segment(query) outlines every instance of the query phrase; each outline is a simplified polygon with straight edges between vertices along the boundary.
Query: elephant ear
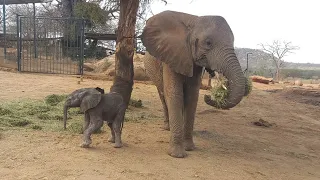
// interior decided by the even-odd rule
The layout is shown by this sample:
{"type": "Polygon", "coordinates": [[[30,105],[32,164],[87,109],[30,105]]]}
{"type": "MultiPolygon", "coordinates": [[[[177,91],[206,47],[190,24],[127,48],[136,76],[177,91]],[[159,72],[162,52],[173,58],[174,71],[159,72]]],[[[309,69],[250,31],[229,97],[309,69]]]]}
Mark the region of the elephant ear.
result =
{"type": "Polygon", "coordinates": [[[103,96],[99,93],[88,93],[82,100],[80,105],[80,109],[83,113],[84,112],[88,110],[97,106],[101,100],[101,96],[103,96]]]}
{"type": "Polygon", "coordinates": [[[141,36],[141,39],[148,52],[157,59],[165,63],[172,69],[176,72],[189,77],[193,77],[193,62],[192,55],[190,49],[190,44],[188,39],[191,30],[198,16],[178,12],[170,11],[164,11],[148,19],[145,27],[141,36]]]}

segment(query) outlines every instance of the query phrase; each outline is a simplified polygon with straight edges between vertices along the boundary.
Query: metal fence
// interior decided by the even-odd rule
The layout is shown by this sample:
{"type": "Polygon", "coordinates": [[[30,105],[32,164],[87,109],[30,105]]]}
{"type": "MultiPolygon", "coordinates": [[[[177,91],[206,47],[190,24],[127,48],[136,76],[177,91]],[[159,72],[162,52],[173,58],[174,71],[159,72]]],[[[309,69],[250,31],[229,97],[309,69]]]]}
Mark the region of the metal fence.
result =
{"type": "Polygon", "coordinates": [[[17,42],[16,33],[11,33],[9,32],[8,34],[4,35],[4,33],[1,33],[0,36],[0,66],[5,67],[16,68],[17,66],[17,51],[16,46],[17,48],[17,42]]]}
{"type": "MultiPolygon", "coordinates": [[[[13,38],[17,40],[16,47],[11,49],[7,47],[7,55],[11,50],[13,54],[16,52],[18,70],[21,72],[56,73],[61,74],[83,74],[84,48],[84,44],[85,38],[84,33],[85,21],[82,19],[60,18],[38,17],[33,17],[17,16],[17,37],[13,38]]],[[[7,43],[11,40],[7,38],[7,43]]]]}

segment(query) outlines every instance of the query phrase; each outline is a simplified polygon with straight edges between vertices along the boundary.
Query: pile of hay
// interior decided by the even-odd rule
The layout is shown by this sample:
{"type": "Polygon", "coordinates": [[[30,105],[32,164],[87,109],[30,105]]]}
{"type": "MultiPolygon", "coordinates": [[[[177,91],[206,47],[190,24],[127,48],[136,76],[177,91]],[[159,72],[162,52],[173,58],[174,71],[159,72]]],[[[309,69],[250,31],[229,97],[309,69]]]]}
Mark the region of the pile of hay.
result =
{"type": "MultiPolygon", "coordinates": [[[[84,63],[85,71],[94,73],[103,74],[108,75],[106,76],[113,77],[115,74],[115,54],[112,55],[97,61],[88,62],[84,63]]],[[[144,64],[142,60],[143,57],[144,59],[144,55],[134,53],[133,59],[134,67],[134,80],[146,81],[150,79],[149,78],[146,73],[145,70],[144,64]]]]}
{"type": "Polygon", "coordinates": [[[130,99],[129,101],[129,105],[134,107],[139,108],[143,107],[142,100],[138,99],[140,100],[130,99]]]}
{"type": "Polygon", "coordinates": [[[64,94],[63,95],[51,94],[53,95],[49,95],[45,97],[45,103],[49,105],[54,106],[58,105],[58,104],[66,99],[68,95],[64,94]]]}

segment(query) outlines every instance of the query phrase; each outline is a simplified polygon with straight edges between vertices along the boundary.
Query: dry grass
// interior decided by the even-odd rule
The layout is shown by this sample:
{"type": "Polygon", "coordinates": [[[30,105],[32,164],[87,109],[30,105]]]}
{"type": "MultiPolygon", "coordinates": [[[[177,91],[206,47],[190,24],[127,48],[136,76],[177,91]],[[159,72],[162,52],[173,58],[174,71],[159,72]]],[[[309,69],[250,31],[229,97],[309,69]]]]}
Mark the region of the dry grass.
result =
{"type": "MultiPolygon", "coordinates": [[[[227,83],[228,83],[226,78],[222,76],[218,76],[215,80],[215,84],[210,90],[211,94],[211,98],[217,103],[217,108],[219,108],[224,104],[225,104],[228,94],[227,83]]],[[[245,96],[247,96],[251,93],[252,89],[252,82],[251,78],[246,78],[246,85],[245,96]]]]}
{"type": "Polygon", "coordinates": [[[138,99],[140,100],[130,99],[129,104],[131,106],[139,108],[143,107],[142,100],[138,99]]]}
{"type": "MultiPolygon", "coordinates": [[[[19,128],[23,127],[29,129],[51,131],[59,131],[63,130],[63,106],[67,95],[63,94],[61,95],[54,94],[46,96],[43,100],[37,100],[25,99],[14,101],[8,101],[4,103],[0,104],[0,127],[4,128],[8,128],[12,127],[19,128]]],[[[79,108],[71,108],[68,112],[68,120],[67,131],[69,132],[78,134],[83,132],[83,113],[81,113],[79,108]]],[[[145,115],[141,114],[136,114],[132,112],[126,113],[125,117],[126,121],[133,121],[135,122],[141,119],[144,119],[145,115]]],[[[129,105],[133,108],[143,108],[142,101],[140,100],[131,99],[129,105]]],[[[94,133],[100,133],[102,132],[101,128],[94,133]]]]}
{"type": "MultiPolygon", "coordinates": [[[[42,100],[38,100],[24,99],[13,101],[8,101],[0,104],[0,126],[5,128],[12,127],[22,127],[30,129],[43,130],[58,131],[62,130],[63,110],[63,106],[66,95],[49,95],[42,100]]],[[[76,108],[70,109],[69,115],[72,116],[70,123],[81,123],[82,119],[80,114],[77,112],[80,111],[76,108]]]]}
{"type": "Polygon", "coordinates": [[[217,76],[216,80],[217,80],[215,85],[214,85],[210,91],[211,93],[211,97],[217,104],[218,109],[220,107],[224,104],[226,103],[226,99],[228,95],[227,83],[227,79],[225,77],[221,76],[217,76]]]}

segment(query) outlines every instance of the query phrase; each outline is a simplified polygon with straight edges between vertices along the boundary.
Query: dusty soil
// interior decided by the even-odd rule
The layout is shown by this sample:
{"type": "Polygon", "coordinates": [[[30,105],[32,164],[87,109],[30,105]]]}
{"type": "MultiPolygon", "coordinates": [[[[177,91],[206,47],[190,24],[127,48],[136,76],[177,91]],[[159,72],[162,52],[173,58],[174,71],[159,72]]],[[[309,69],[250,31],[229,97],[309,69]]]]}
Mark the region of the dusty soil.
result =
{"type": "MultiPolygon", "coordinates": [[[[108,128],[104,127],[105,133],[93,135],[93,148],[83,149],[78,146],[81,141],[81,135],[62,132],[47,132],[31,130],[0,130],[0,179],[96,179],[215,179],[219,180],[228,179],[286,179],[295,180],[320,179],[320,114],[319,107],[296,102],[283,98],[275,93],[265,92],[269,89],[282,89],[277,85],[263,85],[254,83],[253,93],[236,107],[228,111],[216,110],[204,104],[203,95],[208,92],[201,89],[197,111],[195,126],[195,142],[198,149],[188,153],[188,157],[183,159],[172,158],[166,154],[169,138],[169,132],[163,131],[161,127],[163,118],[161,104],[154,86],[146,84],[135,83],[132,97],[141,99],[145,107],[141,109],[136,109],[137,114],[145,113],[147,118],[133,122],[126,122],[123,131],[124,148],[114,149],[107,141],[109,134],[108,128]],[[252,123],[261,119],[274,125],[268,127],[256,126],[252,123]],[[151,115],[158,118],[149,119],[151,115]]],[[[0,101],[12,100],[26,97],[30,98],[39,99],[53,93],[68,93],[78,88],[99,86],[104,88],[108,91],[112,83],[108,81],[85,79],[81,84],[77,84],[77,77],[65,76],[17,73],[0,71],[0,101]]]]}
{"type": "Polygon", "coordinates": [[[290,100],[297,102],[314,105],[316,106],[320,106],[320,89],[312,88],[293,87],[289,87],[291,88],[286,88],[280,91],[279,92],[278,94],[283,97],[290,100]]]}

